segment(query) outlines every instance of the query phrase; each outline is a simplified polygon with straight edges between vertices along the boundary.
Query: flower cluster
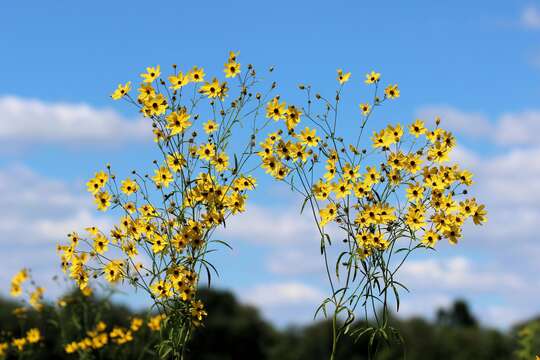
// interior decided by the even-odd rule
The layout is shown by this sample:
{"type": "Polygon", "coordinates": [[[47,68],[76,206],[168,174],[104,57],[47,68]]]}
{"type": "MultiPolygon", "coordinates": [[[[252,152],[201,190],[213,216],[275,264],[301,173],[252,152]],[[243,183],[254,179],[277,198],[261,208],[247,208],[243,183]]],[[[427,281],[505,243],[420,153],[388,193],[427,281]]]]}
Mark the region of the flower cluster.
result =
{"type": "MultiPolygon", "coordinates": [[[[110,343],[118,345],[123,345],[133,341],[134,340],[134,336],[142,327],[144,323],[143,319],[138,317],[133,317],[130,321],[129,327],[126,328],[118,326],[114,326],[111,330],[107,330],[107,324],[102,321],[98,322],[92,330],[88,331],[85,337],[77,341],[73,341],[65,345],[64,349],[66,353],[71,354],[76,352],[80,354],[92,350],[97,350],[103,348],[110,343]]],[[[147,325],[152,331],[158,331],[162,317],[163,316],[159,315],[149,318],[147,325]]]]}
{"type": "Polygon", "coordinates": [[[31,328],[26,332],[25,336],[12,338],[10,342],[0,342],[0,358],[5,358],[12,349],[16,353],[21,354],[29,347],[34,345],[38,343],[42,340],[42,336],[38,328],[31,328]]]}
{"type": "MultiPolygon", "coordinates": [[[[361,102],[356,138],[343,137],[336,134],[342,86],[350,80],[350,73],[345,73],[340,69],[337,77],[340,87],[332,101],[317,93],[313,99],[310,86],[300,84],[299,88],[307,93],[307,106],[288,105],[277,96],[267,103],[267,117],[276,121],[283,121],[284,129],[269,134],[259,146],[263,169],[277,180],[284,181],[305,198],[302,209],[309,204],[321,236],[321,249],[329,270],[327,247],[335,237],[341,238],[346,245],[338,254],[334,274],[327,273],[333,293],[320,307],[326,314],[326,305],[331,302],[337,314],[343,311],[348,314],[344,327],[338,330],[334,324],[334,341],[352,323],[358,302],[364,306],[370,303],[375,307],[374,297],[379,299],[386,313],[387,293],[391,288],[397,294],[394,275],[410,252],[419,247],[433,248],[439,240],[446,239],[453,245],[462,237],[462,227],[468,218],[478,225],[486,221],[486,209],[472,197],[467,197],[469,187],[473,182],[471,173],[450,162],[450,154],[456,143],[454,136],[448,131],[439,127],[441,120],[436,118],[434,127],[428,128],[422,120],[417,119],[405,127],[400,124],[390,125],[372,135],[369,148],[362,149],[364,129],[375,108],[401,95],[397,83],[386,86],[382,99],[377,94],[381,77],[378,72],[367,73],[365,83],[375,87],[372,102],[361,102]],[[405,255],[392,270],[390,261],[398,259],[400,251],[405,255]],[[314,109],[313,100],[318,100],[322,109],[318,113],[314,109]],[[340,285],[340,273],[344,268],[348,274],[340,285]],[[301,127],[301,115],[311,127],[301,127]]],[[[377,317],[377,309],[373,308],[373,315],[377,317]]]]}
{"type": "Polygon", "coordinates": [[[31,285],[27,292],[28,294],[28,303],[37,311],[41,311],[43,307],[42,300],[43,302],[43,295],[45,291],[45,288],[36,285],[32,279],[30,273],[30,269],[22,269],[12,277],[11,284],[10,294],[14,297],[22,297],[24,288],[23,283],[29,282],[31,285]]]}
{"type": "Polygon", "coordinates": [[[236,53],[231,52],[224,67],[225,77],[237,80],[237,91],[233,91],[227,81],[214,78],[209,81],[203,68],[196,66],[184,74],[173,64],[173,74],[162,80],[160,66],[150,67],[141,76],[143,80],[135,98],[130,95],[131,82],[119,85],[112,95],[115,100],[123,99],[135,106],[151,125],[161,159],[153,162],[153,173],[132,172],[129,177],[119,180],[108,165],[106,170],[97,172],[87,183],[88,191],[93,195],[98,211],[119,211],[119,222],[109,230],[91,226],[85,229],[87,236],[82,236],[75,232],[70,233],[68,243],[57,246],[63,269],[82,289],[86,289],[91,278],[103,278],[111,284],[127,282],[146,291],[164,314],[175,314],[182,326],[198,326],[206,315],[203,304],[196,296],[201,270],[209,276],[216,269],[205,259],[214,244],[227,244],[214,238],[214,233],[224,226],[229,217],[245,211],[248,192],[256,188],[256,179],[245,170],[254,152],[256,135],[267,123],[259,125],[258,120],[265,98],[258,92],[255,96],[251,90],[257,83],[256,72],[250,64],[246,73],[241,72],[236,53]],[[250,130],[246,142],[231,141],[231,136],[240,125],[250,130]]]}

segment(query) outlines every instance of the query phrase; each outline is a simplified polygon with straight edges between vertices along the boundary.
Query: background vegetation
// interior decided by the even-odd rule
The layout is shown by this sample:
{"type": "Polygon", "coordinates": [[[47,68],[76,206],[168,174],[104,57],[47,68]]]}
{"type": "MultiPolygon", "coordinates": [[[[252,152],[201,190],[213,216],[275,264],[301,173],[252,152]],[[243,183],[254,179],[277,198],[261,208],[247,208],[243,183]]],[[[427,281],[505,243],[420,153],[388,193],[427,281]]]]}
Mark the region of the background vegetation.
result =
{"type": "MultiPolygon", "coordinates": [[[[201,296],[207,305],[209,314],[204,328],[198,330],[190,346],[189,358],[205,360],[249,359],[310,360],[326,359],[331,340],[331,322],[321,321],[304,327],[297,326],[279,330],[262,318],[256,308],[239,303],[232,293],[226,291],[202,290],[201,296]]],[[[376,359],[479,359],[531,359],[530,353],[540,353],[540,339],[538,329],[539,317],[523,324],[517,324],[506,332],[483,327],[471,312],[466,302],[459,300],[447,309],[439,309],[433,320],[414,318],[403,320],[392,317],[392,324],[399,330],[405,345],[395,338],[390,344],[380,343],[376,359]]],[[[65,354],[63,350],[62,336],[55,333],[51,312],[47,308],[40,314],[28,312],[25,321],[42,329],[45,340],[38,351],[40,359],[72,359],[78,356],[65,354]]],[[[127,319],[138,314],[123,306],[101,299],[94,299],[90,301],[100,302],[101,317],[107,324],[124,326],[127,319]]],[[[8,334],[19,335],[19,320],[12,312],[18,305],[8,300],[0,300],[0,321],[3,336],[8,334]]],[[[368,338],[361,338],[356,344],[349,338],[345,338],[336,359],[351,360],[367,359],[368,338]]],[[[142,348],[156,335],[143,328],[128,349],[122,349],[123,358],[136,358],[146,353],[145,358],[152,358],[151,352],[142,348]]],[[[113,346],[100,354],[103,359],[117,359],[113,346]]],[[[78,338],[77,329],[73,328],[65,337],[78,338]]]]}

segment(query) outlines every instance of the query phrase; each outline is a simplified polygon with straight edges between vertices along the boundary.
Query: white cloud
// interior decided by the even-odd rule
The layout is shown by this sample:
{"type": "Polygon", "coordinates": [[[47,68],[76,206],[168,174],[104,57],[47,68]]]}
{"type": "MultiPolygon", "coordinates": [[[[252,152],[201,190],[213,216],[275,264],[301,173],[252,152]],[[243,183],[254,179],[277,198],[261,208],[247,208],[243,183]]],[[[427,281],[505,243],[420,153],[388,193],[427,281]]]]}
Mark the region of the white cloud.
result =
{"type": "Polygon", "coordinates": [[[321,274],[324,274],[324,261],[317,246],[309,246],[297,249],[282,249],[278,252],[271,254],[268,258],[267,264],[268,270],[274,274],[281,275],[321,274]]]}
{"type": "Polygon", "coordinates": [[[518,113],[511,113],[505,114],[499,119],[497,129],[495,133],[495,138],[496,142],[502,145],[510,145],[514,144],[519,145],[531,145],[540,144],[540,111],[536,110],[531,110],[518,113]]]}
{"type": "Polygon", "coordinates": [[[536,7],[531,5],[523,9],[522,14],[521,12],[520,24],[524,27],[530,29],[540,29],[540,10],[536,7]]]}
{"type": "Polygon", "coordinates": [[[483,139],[497,145],[512,146],[523,146],[540,145],[540,110],[528,110],[520,112],[502,114],[497,120],[491,120],[480,113],[463,111],[453,107],[444,105],[440,106],[436,105],[431,105],[419,108],[416,115],[423,119],[429,124],[433,124],[433,120],[436,116],[440,116],[442,121],[441,126],[446,129],[477,139],[483,139]]]}
{"type": "Polygon", "coordinates": [[[417,112],[418,117],[424,120],[428,124],[433,125],[435,117],[440,116],[442,123],[442,127],[449,130],[466,134],[467,135],[476,137],[483,136],[490,133],[492,129],[492,126],[487,117],[480,113],[465,112],[453,107],[444,105],[431,105],[420,108],[417,112]]]}
{"type": "Polygon", "coordinates": [[[124,118],[112,110],[97,109],[85,104],[55,103],[48,103],[38,100],[21,98],[13,96],[0,97],[0,140],[4,145],[19,146],[33,144],[48,144],[55,143],[75,145],[86,145],[91,144],[108,145],[151,138],[151,125],[147,119],[129,120],[124,118]]]}
{"type": "Polygon", "coordinates": [[[252,203],[248,203],[246,212],[231,218],[227,224],[224,232],[228,238],[240,239],[248,242],[261,244],[272,245],[285,244],[289,245],[309,242],[316,243],[320,238],[312,220],[308,214],[300,215],[300,201],[297,208],[295,203],[286,208],[282,207],[273,209],[268,207],[260,206],[252,203]]]}
{"type": "Polygon", "coordinates": [[[312,305],[323,300],[324,294],[318,289],[303,283],[291,281],[291,282],[276,283],[262,284],[256,285],[252,288],[248,289],[244,292],[243,298],[246,303],[252,304],[263,308],[280,306],[301,305],[312,305]]]}
{"type": "Polygon", "coordinates": [[[44,177],[21,165],[15,165],[0,170],[0,208],[5,209],[0,219],[0,233],[3,249],[0,253],[0,261],[2,268],[0,275],[0,289],[5,291],[12,274],[22,267],[31,267],[34,271],[35,278],[41,284],[50,284],[52,276],[60,273],[59,260],[55,252],[57,242],[65,240],[68,232],[75,230],[80,230],[84,227],[94,225],[106,228],[111,224],[106,216],[97,216],[91,198],[67,183],[44,177]]]}
{"type": "Polygon", "coordinates": [[[411,260],[403,265],[400,276],[405,279],[405,283],[412,287],[422,287],[423,289],[454,290],[459,290],[467,293],[488,292],[486,293],[513,291],[522,291],[528,288],[528,284],[517,275],[510,272],[505,269],[498,270],[494,269],[483,269],[473,264],[468,258],[461,256],[456,256],[448,259],[411,260]]]}

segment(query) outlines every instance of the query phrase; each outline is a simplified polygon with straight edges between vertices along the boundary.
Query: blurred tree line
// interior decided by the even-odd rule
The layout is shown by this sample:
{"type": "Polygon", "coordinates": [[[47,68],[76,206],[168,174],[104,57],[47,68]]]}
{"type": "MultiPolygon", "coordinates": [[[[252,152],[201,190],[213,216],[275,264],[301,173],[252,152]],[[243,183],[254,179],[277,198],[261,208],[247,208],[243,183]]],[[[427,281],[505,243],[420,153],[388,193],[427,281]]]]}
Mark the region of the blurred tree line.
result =
{"type": "MultiPolygon", "coordinates": [[[[241,359],[274,360],[327,360],[331,342],[331,323],[321,321],[308,326],[277,329],[262,318],[256,308],[239,303],[232,293],[226,291],[202,290],[201,296],[207,307],[209,313],[205,326],[196,332],[190,347],[190,360],[237,360],[241,359]]],[[[507,332],[482,327],[475,318],[464,301],[458,301],[446,309],[439,309],[433,322],[418,317],[405,320],[392,318],[392,325],[399,330],[403,341],[379,342],[376,359],[420,359],[424,360],[437,359],[465,360],[474,359],[535,359],[533,354],[540,353],[540,319],[517,325],[507,332]]],[[[68,355],[63,352],[64,339],[78,336],[77,329],[66,329],[60,337],[50,309],[46,308],[39,314],[27,313],[25,320],[29,324],[39,326],[45,338],[40,350],[43,359],[77,359],[77,354],[68,355]]],[[[110,325],[125,325],[130,317],[137,315],[126,307],[103,300],[93,298],[87,301],[103,302],[100,307],[100,317],[110,325]]],[[[18,305],[6,300],[0,300],[0,340],[8,334],[15,336],[20,335],[20,319],[12,314],[18,305]]],[[[337,359],[354,360],[369,359],[367,353],[369,338],[363,337],[355,342],[350,338],[342,340],[337,359]]],[[[153,358],[150,352],[143,352],[143,344],[154,341],[144,330],[130,346],[134,347],[126,358],[153,358]]],[[[116,359],[114,352],[109,352],[105,358],[116,359]]]]}

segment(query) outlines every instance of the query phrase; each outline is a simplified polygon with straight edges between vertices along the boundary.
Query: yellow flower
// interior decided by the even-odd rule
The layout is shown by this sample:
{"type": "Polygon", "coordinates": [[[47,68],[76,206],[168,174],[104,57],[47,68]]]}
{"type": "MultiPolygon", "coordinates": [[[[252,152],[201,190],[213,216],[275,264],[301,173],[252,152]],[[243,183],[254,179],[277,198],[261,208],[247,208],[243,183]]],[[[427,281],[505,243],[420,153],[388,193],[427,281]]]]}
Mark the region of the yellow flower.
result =
{"type": "Polygon", "coordinates": [[[42,299],[43,301],[43,296],[45,289],[42,287],[36,287],[36,289],[30,294],[29,303],[36,311],[41,311],[43,308],[42,299]]]}
{"type": "Polygon", "coordinates": [[[143,114],[148,117],[154,116],[158,116],[164,113],[168,106],[167,101],[162,94],[157,94],[156,96],[152,96],[146,99],[144,103],[143,114]]]}
{"type": "Polygon", "coordinates": [[[423,237],[421,242],[427,246],[431,248],[433,248],[439,240],[440,239],[440,235],[437,233],[431,230],[427,230],[429,231],[426,231],[423,237]]]}
{"type": "Polygon", "coordinates": [[[294,106],[295,105],[290,105],[287,110],[286,110],[284,115],[286,124],[288,130],[291,130],[295,128],[300,122],[300,117],[303,113],[294,106]]]}
{"type": "Polygon", "coordinates": [[[108,246],[109,242],[108,238],[101,234],[98,234],[94,239],[94,250],[99,254],[103,254],[108,250],[108,246]]]}
{"type": "Polygon", "coordinates": [[[371,109],[370,105],[366,103],[362,103],[364,104],[360,104],[360,108],[362,112],[363,115],[365,116],[369,114],[371,109]]]}
{"type": "Polygon", "coordinates": [[[186,166],[186,162],[182,154],[176,152],[176,153],[171,154],[167,155],[167,159],[166,162],[168,167],[172,170],[176,172],[180,171],[185,164],[186,166]]]}
{"type": "Polygon", "coordinates": [[[155,296],[159,299],[171,297],[172,296],[171,285],[167,282],[163,280],[159,280],[150,286],[150,289],[155,296]]]}
{"type": "Polygon", "coordinates": [[[284,118],[285,116],[285,108],[286,104],[285,102],[279,103],[279,101],[278,97],[273,98],[267,105],[266,112],[266,116],[267,118],[271,118],[276,121],[277,121],[284,118]]]}
{"type": "Polygon", "coordinates": [[[168,77],[172,89],[176,90],[186,85],[190,82],[190,77],[188,73],[184,76],[182,72],[180,72],[176,75],[172,75],[168,77]]]}
{"type": "Polygon", "coordinates": [[[160,67],[159,65],[155,67],[147,67],[147,72],[145,73],[140,74],[140,75],[143,79],[144,84],[145,83],[150,83],[157,79],[160,75],[160,67]]]}
{"type": "Polygon", "coordinates": [[[365,84],[372,84],[377,83],[380,79],[380,73],[374,72],[376,71],[371,71],[370,73],[366,74],[365,84]]]}
{"type": "Polygon", "coordinates": [[[351,72],[343,73],[342,69],[338,69],[337,71],[338,77],[337,75],[337,79],[341,85],[348,81],[351,75],[351,72]]]}
{"type": "Polygon", "coordinates": [[[131,82],[127,82],[125,85],[119,84],[116,90],[112,93],[111,97],[115,100],[118,100],[125,96],[131,89],[131,82]]]}
{"type": "Polygon", "coordinates": [[[135,332],[139,330],[141,327],[143,323],[143,321],[141,318],[135,317],[133,318],[132,319],[130,325],[130,329],[135,332]]]}
{"type": "Polygon", "coordinates": [[[110,207],[111,201],[111,195],[106,191],[99,191],[95,196],[94,200],[97,205],[97,209],[100,211],[105,211],[110,207]]]}
{"type": "Polygon", "coordinates": [[[317,146],[320,139],[320,138],[316,136],[316,131],[317,130],[306,127],[298,136],[299,139],[301,144],[307,146],[312,147],[317,146]]]}
{"type": "Polygon", "coordinates": [[[171,135],[174,135],[185,132],[185,130],[193,124],[189,120],[191,116],[184,107],[179,110],[171,113],[166,117],[167,123],[167,128],[171,130],[171,135]]]}
{"type": "Polygon", "coordinates": [[[220,97],[220,88],[221,86],[217,78],[213,78],[212,82],[207,82],[202,86],[201,87],[199,91],[203,94],[210,98],[220,97]]]}
{"type": "Polygon", "coordinates": [[[425,134],[427,130],[425,127],[424,122],[421,120],[417,119],[416,121],[409,126],[409,130],[410,134],[415,136],[417,139],[421,134],[425,134]]]}
{"type": "Polygon", "coordinates": [[[173,179],[173,176],[169,170],[169,168],[165,166],[161,166],[160,168],[155,170],[155,174],[152,178],[152,179],[157,187],[160,188],[163,186],[168,187],[171,181],[172,183],[173,179]]]}
{"type": "Polygon", "coordinates": [[[215,166],[216,171],[221,172],[226,170],[229,164],[229,158],[226,153],[221,153],[217,155],[211,160],[211,164],[215,166]]]}
{"type": "Polygon", "coordinates": [[[26,334],[26,338],[28,342],[28,343],[33,344],[39,342],[41,339],[41,335],[39,329],[35,328],[31,328],[33,329],[28,330],[26,334]]]}
{"type": "Polygon", "coordinates": [[[240,64],[233,60],[233,61],[230,60],[229,62],[225,63],[224,67],[224,71],[227,78],[231,77],[233,78],[240,73],[240,64]]]}
{"type": "Polygon", "coordinates": [[[160,329],[162,320],[163,320],[167,317],[164,315],[157,315],[150,318],[147,325],[150,330],[155,331],[159,331],[160,329]]]}
{"type": "Polygon", "coordinates": [[[190,72],[189,73],[189,74],[191,81],[196,82],[203,82],[204,80],[205,73],[203,68],[199,68],[196,66],[194,66],[190,72]]]}
{"type": "Polygon", "coordinates": [[[211,161],[212,159],[215,155],[215,145],[212,143],[208,143],[206,144],[202,144],[197,151],[197,153],[201,159],[208,160],[206,161],[211,161]]]}
{"type": "Polygon", "coordinates": [[[218,130],[219,124],[212,120],[208,120],[207,122],[203,124],[203,127],[206,133],[206,134],[210,134],[218,130]]]}
{"type": "Polygon", "coordinates": [[[136,182],[131,180],[129,177],[121,182],[121,191],[127,195],[129,196],[130,195],[137,191],[138,191],[138,186],[136,182]]]}
{"type": "Polygon", "coordinates": [[[27,339],[25,338],[14,338],[12,341],[12,345],[16,347],[19,352],[23,351],[24,347],[27,343],[27,339]]]}
{"type": "Polygon", "coordinates": [[[125,263],[121,260],[112,260],[105,266],[104,271],[105,279],[109,282],[113,283],[116,282],[121,279],[123,275],[123,271],[122,269],[125,263]]]}
{"type": "Polygon", "coordinates": [[[8,347],[9,347],[8,343],[4,342],[3,342],[1,343],[0,344],[0,357],[2,357],[6,355],[8,347]]]}
{"type": "Polygon", "coordinates": [[[398,98],[400,96],[400,92],[397,84],[393,84],[395,85],[388,85],[385,90],[385,94],[387,98],[392,99],[398,98]]]}
{"type": "Polygon", "coordinates": [[[329,222],[333,221],[337,216],[337,208],[336,204],[330,202],[327,206],[319,211],[320,217],[321,217],[320,226],[323,227],[329,222]]]}

